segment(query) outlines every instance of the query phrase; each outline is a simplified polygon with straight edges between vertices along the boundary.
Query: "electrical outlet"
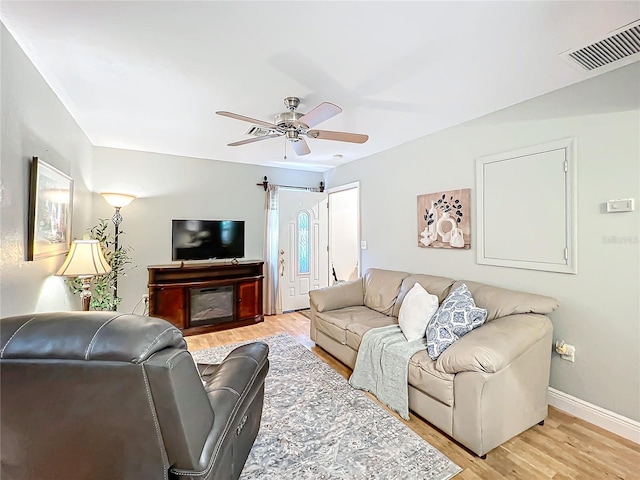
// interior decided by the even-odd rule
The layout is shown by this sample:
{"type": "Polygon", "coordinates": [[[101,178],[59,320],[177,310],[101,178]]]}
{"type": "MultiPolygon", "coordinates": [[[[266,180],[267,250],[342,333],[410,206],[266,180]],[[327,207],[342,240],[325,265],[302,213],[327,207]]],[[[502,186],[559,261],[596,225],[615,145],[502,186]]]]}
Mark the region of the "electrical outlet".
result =
{"type": "Polygon", "coordinates": [[[555,344],[555,351],[560,355],[562,359],[572,362],[575,362],[575,346],[568,344],[563,340],[558,340],[555,344]]]}
{"type": "Polygon", "coordinates": [[[149,295],[150,294],[146,293],[142,295],[142,300],[144,304],[143,315],[148,315],[149,311],[149,295]]]}
{"type": "Polygon", "coordinates": [[[575,347],[572,345],[567,344],[565,345],[567,353],[561,355],[562,360],[563,359],[571,362],[575,362],[575,347]]]}

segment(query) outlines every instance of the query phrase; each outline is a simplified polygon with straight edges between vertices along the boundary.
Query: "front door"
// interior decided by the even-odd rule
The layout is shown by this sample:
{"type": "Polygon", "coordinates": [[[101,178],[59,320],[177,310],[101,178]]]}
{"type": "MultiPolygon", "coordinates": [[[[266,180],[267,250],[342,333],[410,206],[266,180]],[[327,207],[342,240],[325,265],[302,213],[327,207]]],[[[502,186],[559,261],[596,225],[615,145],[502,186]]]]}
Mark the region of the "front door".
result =
{"type": "Polygon", "coordinates": [[[279,190],[279,270],[280,278],[279,285],[283,311],[289,311],[309,308],[309,298],[308,294],[311,289],[321,288],[328,285],[327,222],[327,193],[322,193],[292,190],[279,190]]]}

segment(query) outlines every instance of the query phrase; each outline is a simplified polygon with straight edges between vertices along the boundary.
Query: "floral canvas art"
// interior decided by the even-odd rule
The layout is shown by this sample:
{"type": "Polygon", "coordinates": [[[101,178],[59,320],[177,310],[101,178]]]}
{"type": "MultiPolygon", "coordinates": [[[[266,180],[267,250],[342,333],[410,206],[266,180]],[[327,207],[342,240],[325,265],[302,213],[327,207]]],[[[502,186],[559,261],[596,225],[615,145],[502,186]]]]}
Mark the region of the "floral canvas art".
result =
{"type": "Polygon", "coordinates": [[[417,199],[418,215],[418,246],[422,247],[460,249],[469,249],[471,244],[470,201],[470,189],[455,190],[419,195],[417,199]]]}

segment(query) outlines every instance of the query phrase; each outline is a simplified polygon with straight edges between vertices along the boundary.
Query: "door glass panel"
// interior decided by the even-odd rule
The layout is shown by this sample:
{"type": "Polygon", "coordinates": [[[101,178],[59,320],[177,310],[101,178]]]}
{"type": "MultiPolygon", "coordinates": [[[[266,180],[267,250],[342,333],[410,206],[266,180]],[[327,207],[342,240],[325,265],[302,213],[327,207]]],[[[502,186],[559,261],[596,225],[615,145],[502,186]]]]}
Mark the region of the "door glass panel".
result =
{"type": "Polygon", "coordinates": [[[310,255],[309,232],[309,214],[305,212],[301,212],[298,216],[298,272],[301,274],[309,274],[310,270],[310,266],[309,259],[310,255]]]}

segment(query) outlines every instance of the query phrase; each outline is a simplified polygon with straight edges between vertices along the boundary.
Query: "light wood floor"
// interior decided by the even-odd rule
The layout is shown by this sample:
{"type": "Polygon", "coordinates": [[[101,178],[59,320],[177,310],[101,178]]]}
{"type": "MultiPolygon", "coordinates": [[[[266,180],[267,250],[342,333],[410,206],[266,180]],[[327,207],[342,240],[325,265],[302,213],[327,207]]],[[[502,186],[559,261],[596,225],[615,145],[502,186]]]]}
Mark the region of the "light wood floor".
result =
{"type": "MultiPolygon", "coordinates": [[[[544,426],[535,426],[488,453],[486,460],[481,459],[460,446],[426,422],[412,414],[408,422],[395,415],[428,442],[464,469],[453,480],[486,479],[490,480],[511,479],[640,479],[640,446],[600,428],[550,407],[544,426]]],[[[351,370],[315,345],[309,338],[309,320],[298,312],[266,317],[264,322],[251,326],[202,335],[186,337],[188,345],[191,351],[287,332],[346,378],[350,375],[351,370]]]]}

